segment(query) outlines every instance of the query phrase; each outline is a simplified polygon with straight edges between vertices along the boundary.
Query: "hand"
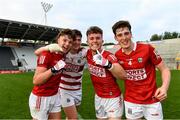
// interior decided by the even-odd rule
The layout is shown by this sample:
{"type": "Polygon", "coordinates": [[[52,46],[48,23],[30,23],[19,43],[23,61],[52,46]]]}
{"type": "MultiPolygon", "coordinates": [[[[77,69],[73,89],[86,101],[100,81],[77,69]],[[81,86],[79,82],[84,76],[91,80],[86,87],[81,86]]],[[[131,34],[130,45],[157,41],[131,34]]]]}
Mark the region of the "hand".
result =
{"type": "Polygon", "coordinates": [[[110,70],[111,68],[112,70],[112,63],[107,60],[107,59],[103,57],[101,53],[103,53],[103,50],[100,54],[98,50],[97,49],[97,54],[93,56],[93,61],[98,65],[100,65],[110,70]]]}
{"type": "Polygon", "coordinates": [[[61,72],[62,72],[62,71],[66,64],[63,60],[59,60],[56,64],[56,65],[51,68],[51,72],[54,74],[61,72]]]}
{"type": "Polygon", "coordinates": [[[52,52],[62,52],[63,51],[61,47],[57,44],[51,44],[46,46],[49,51],[52,52]]]}
{"type": "Polygon", "coordinates": [[[157,89],[154,96],[155,98],[161,101],[165,100],[167,97],[167,90],[165,88],[161,87],[157,89]]]}
{"type": "Polygon", "coordinates": [[[97,64],[103,66],[107,66],[109,62],[108,60],[104,58],[101,54],[97,54],[93,56],[93,61],[97,64]]]}

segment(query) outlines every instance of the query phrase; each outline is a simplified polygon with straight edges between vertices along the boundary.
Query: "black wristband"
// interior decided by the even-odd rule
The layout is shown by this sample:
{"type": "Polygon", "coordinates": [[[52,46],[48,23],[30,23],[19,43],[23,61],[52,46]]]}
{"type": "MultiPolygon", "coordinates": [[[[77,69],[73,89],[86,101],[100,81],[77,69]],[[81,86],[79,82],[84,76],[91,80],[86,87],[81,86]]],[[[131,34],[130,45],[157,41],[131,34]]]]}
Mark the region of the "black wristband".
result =
{"type": "Polygon", "coordinates": [[[110,69],[112,67],[112,63],[109,61],[107,66],[103,66],[107,69],[110,69]]]}
{"type": "Polygon", "coordinates": [[[63,71],[63,69],[57,70],[55,70],[54,66],[53,68],[52,66],[51,71],[53,74],[62,73],[63,71]]]}

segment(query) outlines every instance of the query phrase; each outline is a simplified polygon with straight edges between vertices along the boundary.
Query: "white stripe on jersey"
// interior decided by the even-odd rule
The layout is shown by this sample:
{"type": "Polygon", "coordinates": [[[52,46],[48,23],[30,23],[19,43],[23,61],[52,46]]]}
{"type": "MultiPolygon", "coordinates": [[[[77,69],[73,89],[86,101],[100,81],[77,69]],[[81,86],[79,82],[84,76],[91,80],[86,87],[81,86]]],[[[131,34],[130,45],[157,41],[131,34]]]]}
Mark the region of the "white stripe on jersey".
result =
{"type": "Polygon", "coordinates": [[[111,57],[114,62],[117,58],[114,56],[114,55],[110,54],[109,57],[111,57]]]}
{"type": "Polygon", "coordinates": [[[43,64],[46,56],[40,56],[39,60],[39,64],[43,64]]]}
{"type": "Polygon", "coordinates": [[[61,80],[59,87],[60,85],[61,89],[72,89],[70,90],[77,89],[81,89],[82,76],[83,72],[82,65],[84,68],[85,62],[86,64],[86,59],[85,59],[87,51],[86,49],[83,49],[76,54],[72,54],[69,52],[66,56],[65,62],[68,64],[69,63],[77,67],[75,68],[78,68],[77,71],[72,70],[74,71],[72,72],[71,70],[63,72],[64,76],[62,75],[61,79],[62,81],[61,80]],[[74,83],[72,82],[77,83],[79,82],[81,84],[71,84],[74,83]],[[73,77],[75,78],[72,78],[73,77]]]}
{"type": "Polygon", "coordinates": [[[61,89],[65,88],[68,89],[72,89],[70,90],[77,89],[75,90],[80,89],[81,89],[81,85],[69,85],[63,84],[61,83],[59,87],[61,87],[61,89]]]}
{"type": "Polygon", "coordinates": [[[81,82],[82,80],[82,76],[80,79],[76,79],[70,78],[61,77],[61,80],[63,80],[70,83],[73,82],[81,82]]]}

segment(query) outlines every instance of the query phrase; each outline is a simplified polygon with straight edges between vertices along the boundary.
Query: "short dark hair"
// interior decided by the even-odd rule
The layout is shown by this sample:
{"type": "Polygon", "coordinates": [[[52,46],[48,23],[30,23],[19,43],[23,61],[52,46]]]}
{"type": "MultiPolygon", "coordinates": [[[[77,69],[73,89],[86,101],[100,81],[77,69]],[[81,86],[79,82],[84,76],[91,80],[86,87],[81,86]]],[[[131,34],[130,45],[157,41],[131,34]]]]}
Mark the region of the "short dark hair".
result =
{"type": "Polygon", "coordinates": [[[71,30],[74,32],[75,36],[79,36],[82,37],[82,35],[81,31],[80,31],[76,29],[71,30]]]}
{"type": "Polygon", "coordinates": [[[86,34],[88,37],[89,34],[98,33],[103,35],[103,30],[100,28],[96,26],[92,26],[87,30],[86,34]]]}
{"type": "Polygon", "coordinates": [[[59,33],[60,34],[58,34],[56,39],[58,40],[59,37],[65,35],[66,35],[70,38],[74,40],[75,38],[74,32],[70,29],[68,28],[64,29],[61,29],[59,33]]]}
{"type": "Polygon", "coordinates": [[[119,28],[124,27],[128,27],[128,28],[130,31],[131,33],[131,26],[129,22],[130,21],[127,21],[121,20],[117,22],[112,26],[112,30],[115,35],[116,35],[116,30],[119,28]]]}

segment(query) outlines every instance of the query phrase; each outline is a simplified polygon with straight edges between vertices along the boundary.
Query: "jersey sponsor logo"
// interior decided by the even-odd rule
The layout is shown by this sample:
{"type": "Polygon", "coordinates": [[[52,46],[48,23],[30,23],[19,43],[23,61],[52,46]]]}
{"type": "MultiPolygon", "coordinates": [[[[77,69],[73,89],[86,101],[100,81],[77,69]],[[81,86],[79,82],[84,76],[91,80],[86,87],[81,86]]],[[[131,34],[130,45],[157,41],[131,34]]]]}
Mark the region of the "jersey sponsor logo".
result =
{"type": "Polygon", "coordinates": [[[68,72],[79,72],[80,66],[79,65],[67,64],[66,65],[65,70],[68,72]]]}
{"type": "Polygon", "coordinates": [[[135,81],[142,80],[143,80],[147,78],[147,76],[145,68],[141,68],[143,69],[138,69],[126,70],[128,78],[126,79],[135,81]]]}
{"type": "Polygon", "coordinates": [[[88,63],[88,67],[91,74],[96,76],[99,77],[106,77],[106,73],[104,68],[99,67],[89,64],[88,63]]]}

